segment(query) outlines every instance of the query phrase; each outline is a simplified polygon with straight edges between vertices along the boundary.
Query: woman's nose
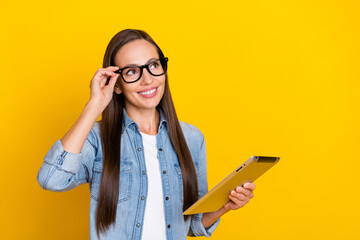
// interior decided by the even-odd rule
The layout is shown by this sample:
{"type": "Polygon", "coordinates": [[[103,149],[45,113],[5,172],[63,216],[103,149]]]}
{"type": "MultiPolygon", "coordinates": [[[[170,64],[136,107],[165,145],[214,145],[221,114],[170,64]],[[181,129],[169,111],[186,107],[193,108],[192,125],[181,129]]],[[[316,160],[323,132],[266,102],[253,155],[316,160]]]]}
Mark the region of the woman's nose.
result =
{"type": "Polygon", "coordinates": [[[153,82],[153,77],[148,71],[145,67],[143,70],[143,71],[141,82],[145,84],[149,84],[153,82]]]}

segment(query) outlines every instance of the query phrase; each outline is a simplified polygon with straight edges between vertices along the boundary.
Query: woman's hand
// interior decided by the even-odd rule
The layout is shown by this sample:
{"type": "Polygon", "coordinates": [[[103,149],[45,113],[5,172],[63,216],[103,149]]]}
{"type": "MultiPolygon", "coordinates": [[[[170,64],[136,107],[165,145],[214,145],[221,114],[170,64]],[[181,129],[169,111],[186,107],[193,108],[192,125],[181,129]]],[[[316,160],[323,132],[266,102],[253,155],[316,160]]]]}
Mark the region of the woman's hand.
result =
{"type": "Polygon", "coordinates": [[[205,228],[207,228],[212,224],[219,218],[226,213],[231,210],[235,210],[241,207],[242,207],[248,203],[250,199],[254,197],[253,192],[255,188],[255,184],[253,183],[246,183],[245,182],[244,187],[238,186],[234,191],[233,189],[229,195],[230,200],[222,207],[217,211],[204,213],[202,217],[202,223],[205,228]]]}
{"type": "Polygon", "coordinates": [[[245,183],[242,188],[241,186],[236,187],[236,189],[231,191],[229,195],[230,200],[224,206],[225,210],[235,210],[244,206],[248,203],[250,199],[254,197],[253,191],[255,188],[255,184],[253,183],[245,183]]]}
{"type": "Polygon", "coordinates": [[[120,68],[117,66],[110,66],[106,68],[99,68],[92,79],[90,85],[91,91],[90,95],[90,99],[89,101],[96,105],[95,106],[99,108],[100,112],[102,112],[106,107],[108,105],[112,98],[115,84],[120,74],[113,73],[120,68]],[[110,78],[108,85],[105,85],[109,76],[110,78]]]}

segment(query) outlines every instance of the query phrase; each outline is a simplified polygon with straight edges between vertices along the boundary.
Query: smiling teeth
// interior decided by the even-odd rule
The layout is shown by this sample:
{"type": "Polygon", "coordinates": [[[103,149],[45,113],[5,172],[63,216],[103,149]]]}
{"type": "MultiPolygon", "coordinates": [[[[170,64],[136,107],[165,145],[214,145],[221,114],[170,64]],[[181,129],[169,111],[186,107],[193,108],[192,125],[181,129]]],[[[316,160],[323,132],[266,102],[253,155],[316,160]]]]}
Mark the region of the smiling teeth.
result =
{"type": "Polygon", "coordinates": [[[151,94],[155,92],[156,88],[145,92],[139,92],[139,94],[146,95],[151,94]]]}

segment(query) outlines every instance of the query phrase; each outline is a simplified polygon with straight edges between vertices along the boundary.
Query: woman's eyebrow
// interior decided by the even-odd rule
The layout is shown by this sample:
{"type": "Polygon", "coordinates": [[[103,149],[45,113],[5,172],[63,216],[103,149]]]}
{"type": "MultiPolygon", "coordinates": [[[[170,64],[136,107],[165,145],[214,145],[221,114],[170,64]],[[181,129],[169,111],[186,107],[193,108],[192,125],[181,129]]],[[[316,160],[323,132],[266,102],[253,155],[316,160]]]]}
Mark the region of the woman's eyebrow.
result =
{"type": "MultiPolygon", "coordinates": [[[[133,66],[131,67],[135,66],[139,66],[141,65],[133,64],[128,64],[123,67],[123,68],[133,66]]],[[[150,58],[145,64],[150,62],[156,59],[157,58],[150,58]]]]}

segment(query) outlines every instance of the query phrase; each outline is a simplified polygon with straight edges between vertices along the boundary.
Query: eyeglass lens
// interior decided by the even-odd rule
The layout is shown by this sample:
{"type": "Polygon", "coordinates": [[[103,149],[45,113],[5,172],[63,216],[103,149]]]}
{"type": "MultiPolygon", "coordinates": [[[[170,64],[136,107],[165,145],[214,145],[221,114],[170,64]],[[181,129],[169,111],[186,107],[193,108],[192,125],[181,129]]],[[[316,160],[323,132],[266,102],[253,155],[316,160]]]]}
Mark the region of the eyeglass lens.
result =
{"type": "MultiPolygon", "coordinates": [[[[152,75],[157,76],[164,74],[166,70],[166,61],[163,59],[159,59],[153,62],[152,62],[148,65],[148,69],[152,75]]],[[[125,81],[127,82],[131,82],[136,81],[140,78],[141,72],[141,68],[139,67],[131,67],[127,68],[122,71],[122,75],[125,81]]]]}

